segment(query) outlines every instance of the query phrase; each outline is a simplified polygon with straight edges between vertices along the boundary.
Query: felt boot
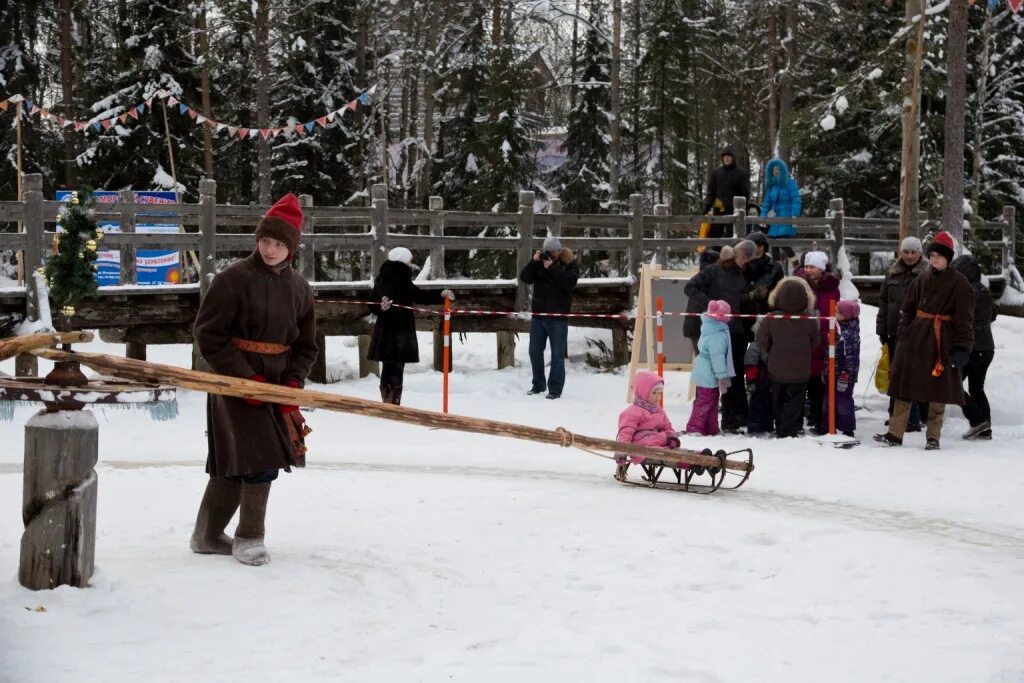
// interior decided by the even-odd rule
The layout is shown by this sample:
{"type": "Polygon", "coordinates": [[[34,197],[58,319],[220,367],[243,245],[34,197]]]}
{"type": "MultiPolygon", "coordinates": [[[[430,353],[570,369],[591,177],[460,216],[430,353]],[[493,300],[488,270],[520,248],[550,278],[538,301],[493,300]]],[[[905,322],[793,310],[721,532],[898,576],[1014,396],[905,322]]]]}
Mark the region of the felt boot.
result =
{"type": "Polygon", "coordinates": [[[232,539],[223,532],[239,506],[241,483],[221,477],[210,477],[199,510],[194,531],[191,538],[190,547],[193,552],[201,554],[232,554],[232,539]]]}
{"type": "Polygon", "coordinates": [[[267,483],[253,484],[241,483],[240,510],[239,522],[232,547],[232,554],[240,562],[254,566],[266,565],[270,560],[270,556],[264,544],[266,510],[271,484],[267,483]]]}

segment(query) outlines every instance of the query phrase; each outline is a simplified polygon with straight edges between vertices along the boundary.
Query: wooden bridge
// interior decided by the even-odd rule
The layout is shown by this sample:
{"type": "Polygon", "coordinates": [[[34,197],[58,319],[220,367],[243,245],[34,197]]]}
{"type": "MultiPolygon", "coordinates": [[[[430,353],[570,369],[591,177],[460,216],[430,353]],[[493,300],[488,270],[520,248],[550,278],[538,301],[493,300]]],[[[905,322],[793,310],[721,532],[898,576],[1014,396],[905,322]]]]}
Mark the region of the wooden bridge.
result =
{"type": "MultiPolygon", "coordinates": [[[[398,245],[429,255],[429,279],[416,282],[420,287],[455,290],[458,307],[509,312],[528,310],[528,289],[514,277],[550,233],[578,253],[607,252],[622,276],[581,278],[574,297],[573,312],[619,314],[633,310],[640,265],[653,259],[662,264],[693,255],[698,247],[726,245],[747,234],[748,227],[774,223],[795,224],[798,237],[773,239],[771,244],[801,251],[814,247],[829,252],[832,264],[840,253],[847,253],[852,277],[867,301],[875,294],[883,276],[869,274],[870,253],[897,251],[898,220],[845,217],[842,199],[832,199],[827,216],[765,219],[745,216],[746,198],[736,198],[733,216],[668,215],[668,206],[656,205],[652,216],[643,214],[643,195],[630,195],[630,214],[561,214],[561,201],[550,200],[548,213],[534,213],[534,192],[521,192],[517,213],[492,213],[445,210],[441,197],[431,197],[429,210],[390,208],[384,185],[374,185],[369,207],[317,207],[303,194],[304,222],[296,265],[316,293],[317,322],[322,351],[326,336],[357,336],[360,340],[360,375],[375,371],[364,355],[372,326],[367,308],[354,302],[366,301],[373,281],[317,281],[314,256],[321,252],[356,252],[366,274],[376,273],[391,247],[398,245]],[[460,251],[493,251],[514,258],[515,268],[506,278],[483,281],[446,278],[445,254],[460,251]],[[700,223],[727,224],[730,237],[712,239],[696,237],[700,223]],[[499,228],[504,235],[483,237],[484,228],[499,228]]],[[[117,203],[94,206],[99,222],[119,222],[120,232],[106,232],[102,247],[120,250],[121,285],[101,287],[99,299],[80,306],[70,323],[77,329],[98,329],[105,340],[127,343],[129,357],[145,359],[148,344],[192,343],[191,329],[201,297],[216,271],[218,255],[249,253],[254,245],[252,230],[267,206],[216,205],[216,186],[213,180],[202,180],[199,204],[152,205],[135,203],[133,191],[123,191],[117,203]],[[198,283],[150,286],[136,284],[136,249],[178,250],[200,271],[198,283]],[[137,217],[180,225],[178,234],[136,232],[137,217]]],[[[24,176],[24,202],[0,202],[0,250],[22,251],[26,273],[42,265],[50,250],[61,202],[44,200],[40,175],[24,176]]],[[[529,330],[526,318],[510,316],[455,316],[452,321],[452,332],[497,332],[498,368],[512,365],[516,333],[529,330]]],[[[988,277],[995,293],[1001,291],[1014,259],[1014,209],[1006,206],[1002,220],[972,226],[1001,267],[988,277]]],[[[573,318],[570,325],[612,328],[615,361],[628,362],[627,333],[633,323],[627,318],[573,318]]],[[[0,288],[0,312],[33,310],[32,293],[20,286],[0,288]]],[[[418,328],[435,331],[435,366],[440,367],[439,317],[417,315],[418,328]]],[[[312,379],[326,380],[325,360],[322,352],[312,379]]],[[[20,374],[34,374],[34,357],[18,363],[20,374]]],[[[923,231],[930,228],[925,215],[923,231]]]]}

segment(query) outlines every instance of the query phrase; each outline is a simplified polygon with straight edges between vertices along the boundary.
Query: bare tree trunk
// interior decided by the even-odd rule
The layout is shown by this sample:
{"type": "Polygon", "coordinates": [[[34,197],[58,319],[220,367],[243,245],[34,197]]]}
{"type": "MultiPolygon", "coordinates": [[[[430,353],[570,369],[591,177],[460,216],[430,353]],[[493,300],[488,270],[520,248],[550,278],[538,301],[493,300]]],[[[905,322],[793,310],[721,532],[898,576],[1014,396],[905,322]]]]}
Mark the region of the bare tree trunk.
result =
{"type": "Polygon", "coordinates": [[[966,81],[966,57],[968,6],[967,0],[950,0],[947,39],[948,60],[947,64],[948,84],[946,96],[942,218],[942,226],[952,234],[957,241],[963,242],[964,156],[964,136],[966,81]]]}
{"type": "Polygon", "coordinates": [[[501,0],[492,0],[492,44],[497,47],[501,42],[501,22],[502,5],[501,0]]]}
{"type": "MultiPolygon", "coordinates": [[[[72,20],[72,0],[60,0],[60,8],[59,12],[60,20],[60,50],[61,72],[62,100],[65,117],[70,120],[75,118],[74,107],[74,83],[75,79],[73,63],[72,20]]],[[[62,131],[64,139],[64,187],[74,188],[76,184],[76,177],[75,168],[77,155],[74,134],[66,128],[62,131]]]]}
{"type": "MultiPolygon", "coordinates": [[[[257,128],[267,128],[269,124],[269,80],[270,76],[269,59],[269,0],[256,0],[255,33],[254,47],[256,70],[256,81],[255,88],[256,94],[257,128]]],[[[257,135],[258,171],[258,202],[264,205],[271,204],[271,157],[269,141],[257,135]]]]}
{"type": "Polygon", "coordinates": [[[769,7],[766,23],[767,45],[768,112],[769,149],[772,156],[778,154],[779,139],[778,82],[778,57],[780,50],[778,24],[778,17],[773,7],[769,7]]]}
{"type": "Polygon", "coordinates": [[[919,236],[920,228],[918,217],[919,205],[920,108],[921,69],[923,60],[923,37],[926,18],[926,0],[905,0],[905,15],[908,25],[916,21],[916,28],[909,33],[906,44],[906,69],[903,81],[904,96],[903,109],[900,199],[900,240],[910,235],[919,236]]]}
{"type": "Polygon", "coordinates": [[[613,0],[612,19],[612,38],[610,88],[610,145],[609,204],[611,208],[619,201],[619,172],[621,161],[621,129],[620,125],[621,107],[621,34],[622,0],[613,0]]]}
{"type": "MultiPolygon", "coordinates": [[[[202,2],[198,9],[197,19],[199,54],[201,61],[200,77],[201,97],[201,104],[204,116],[209,120],[211,116],[211,83],[209,63],[211,58],[210,52],[206,5],[202,2]]],[[[203,124],[203,160],[205,177],[214,179],[212,132],[207,122],[203,124]]]]}
{"type": "Polygon", "coordinates": [[[784,72],[781,79],[779,92],[778,149],[778,155],[789,165],[791,148],[785,140],[783,130],[793,111],[795,74],[797,56],[798,0],[790,0],[785,7],[785,37],[783,43],[786,56],[786,63],[784,72]]]}
{"type": "MultiPolygon", "coordinates": [[[[643,34],[641,0],[633,0],[633,21],[634,25],[633,38],[633,61],[632,96],[632,129],[634,133],[632,137],[632,163],[639,166],[641,157],[641,138],[639,134],[642,125],[640,64],[641,56],[641,42],[643,34]]],[[[688,159],[683,161],[688,164],[688,159]]]]}
{"type": "Polygon", "coordinates": [[[438,65],[438,14],[441,9],[438,3],[432,3],[428,8],[428,22],[426,42],[427,57],[423,65],[424,97],[423,136],[424,143],[423,162],[420,170],[418,196],[420,205],[424,205],[424,200],[431,195],[432,164],[435,155],[434,128],[435,96],[438,85],[437,73],[438,65]]]}
{"type": "Polygon", "coordinates": [[[983,130],[985,109],[987,102],[987,89],[988,71],[990,66],[991,26],[992,11],[986,7],[986,13],[982,31],[983,46],[977,72],[979,74],[976,91],[976,112],[974,124],[974,141],[972,153],[971,203],[975,215],[980,218],[981,171],[984,161],[982,146],[983,142],[983,130]]]}
{"type": "Polygon", "coordinates": [[[576,84],[579,44],[579,32],[578,28],[580,7],[580,0],[575,0],[575,7],[573,17],[570,70],[570,112],[574,109],[576,104],[577,88],[576,84]]]}

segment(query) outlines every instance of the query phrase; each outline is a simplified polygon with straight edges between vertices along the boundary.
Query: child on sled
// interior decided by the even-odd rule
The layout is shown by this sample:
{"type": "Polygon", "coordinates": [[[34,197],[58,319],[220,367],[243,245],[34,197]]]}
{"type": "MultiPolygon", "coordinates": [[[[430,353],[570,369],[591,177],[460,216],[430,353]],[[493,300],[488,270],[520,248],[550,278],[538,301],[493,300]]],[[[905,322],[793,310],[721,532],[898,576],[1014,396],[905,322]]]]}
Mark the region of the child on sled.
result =
{"type": "MultiPolygon", "coordinates": [[[[633,403],[621,412],[618,422],[617,441],[621,442],[661,448],[678,448],[680,444],[677,434],[661,404],[664,388],[663,380],[658,374],[648,371],[638,371],[634,379],[634,396],[633,403]]],[[[642,464],[646,458],[642,456],[629,455],[625,453],[616,453],[617,466],[616,477],[621,480],[624,476],[628,458],[631,463],[642,464]]]]}

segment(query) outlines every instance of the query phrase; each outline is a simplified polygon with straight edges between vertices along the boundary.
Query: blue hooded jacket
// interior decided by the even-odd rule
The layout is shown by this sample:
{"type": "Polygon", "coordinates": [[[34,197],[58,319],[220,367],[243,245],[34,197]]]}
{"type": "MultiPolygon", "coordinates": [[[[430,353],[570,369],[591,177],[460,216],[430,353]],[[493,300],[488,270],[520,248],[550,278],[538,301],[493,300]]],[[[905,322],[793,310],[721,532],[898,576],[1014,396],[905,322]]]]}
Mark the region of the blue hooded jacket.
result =
{"type": "Polygon", "coordinates": [[[701,315],[701,333],[698,343],[698,354],[693,365],[691,378],[696,387],[709,388],[717,388],[719,380],[732,377],[735,373],[731,355],[731,340],[729,332],[729,324],[711,319],[706,315],[701,315]]]}
{"type": "MultiPolygon", "coordinates": [[[[776,217],[799,217],[801,210],[801,198],[796,182],[791,176],[785,162],[780,159],[773,159],[768,162],[765,172],[764,196],[761,209],[761,217],[768,217],[770,211],[774,211],[776,217]],[[778,178],[774,177],[773,170],[779,167],[780,173],[778,178]]],[[[769,226],[768,237],[791,237],[796,235],[795,227],[790,224],[775,224],[769,226]]]]}

